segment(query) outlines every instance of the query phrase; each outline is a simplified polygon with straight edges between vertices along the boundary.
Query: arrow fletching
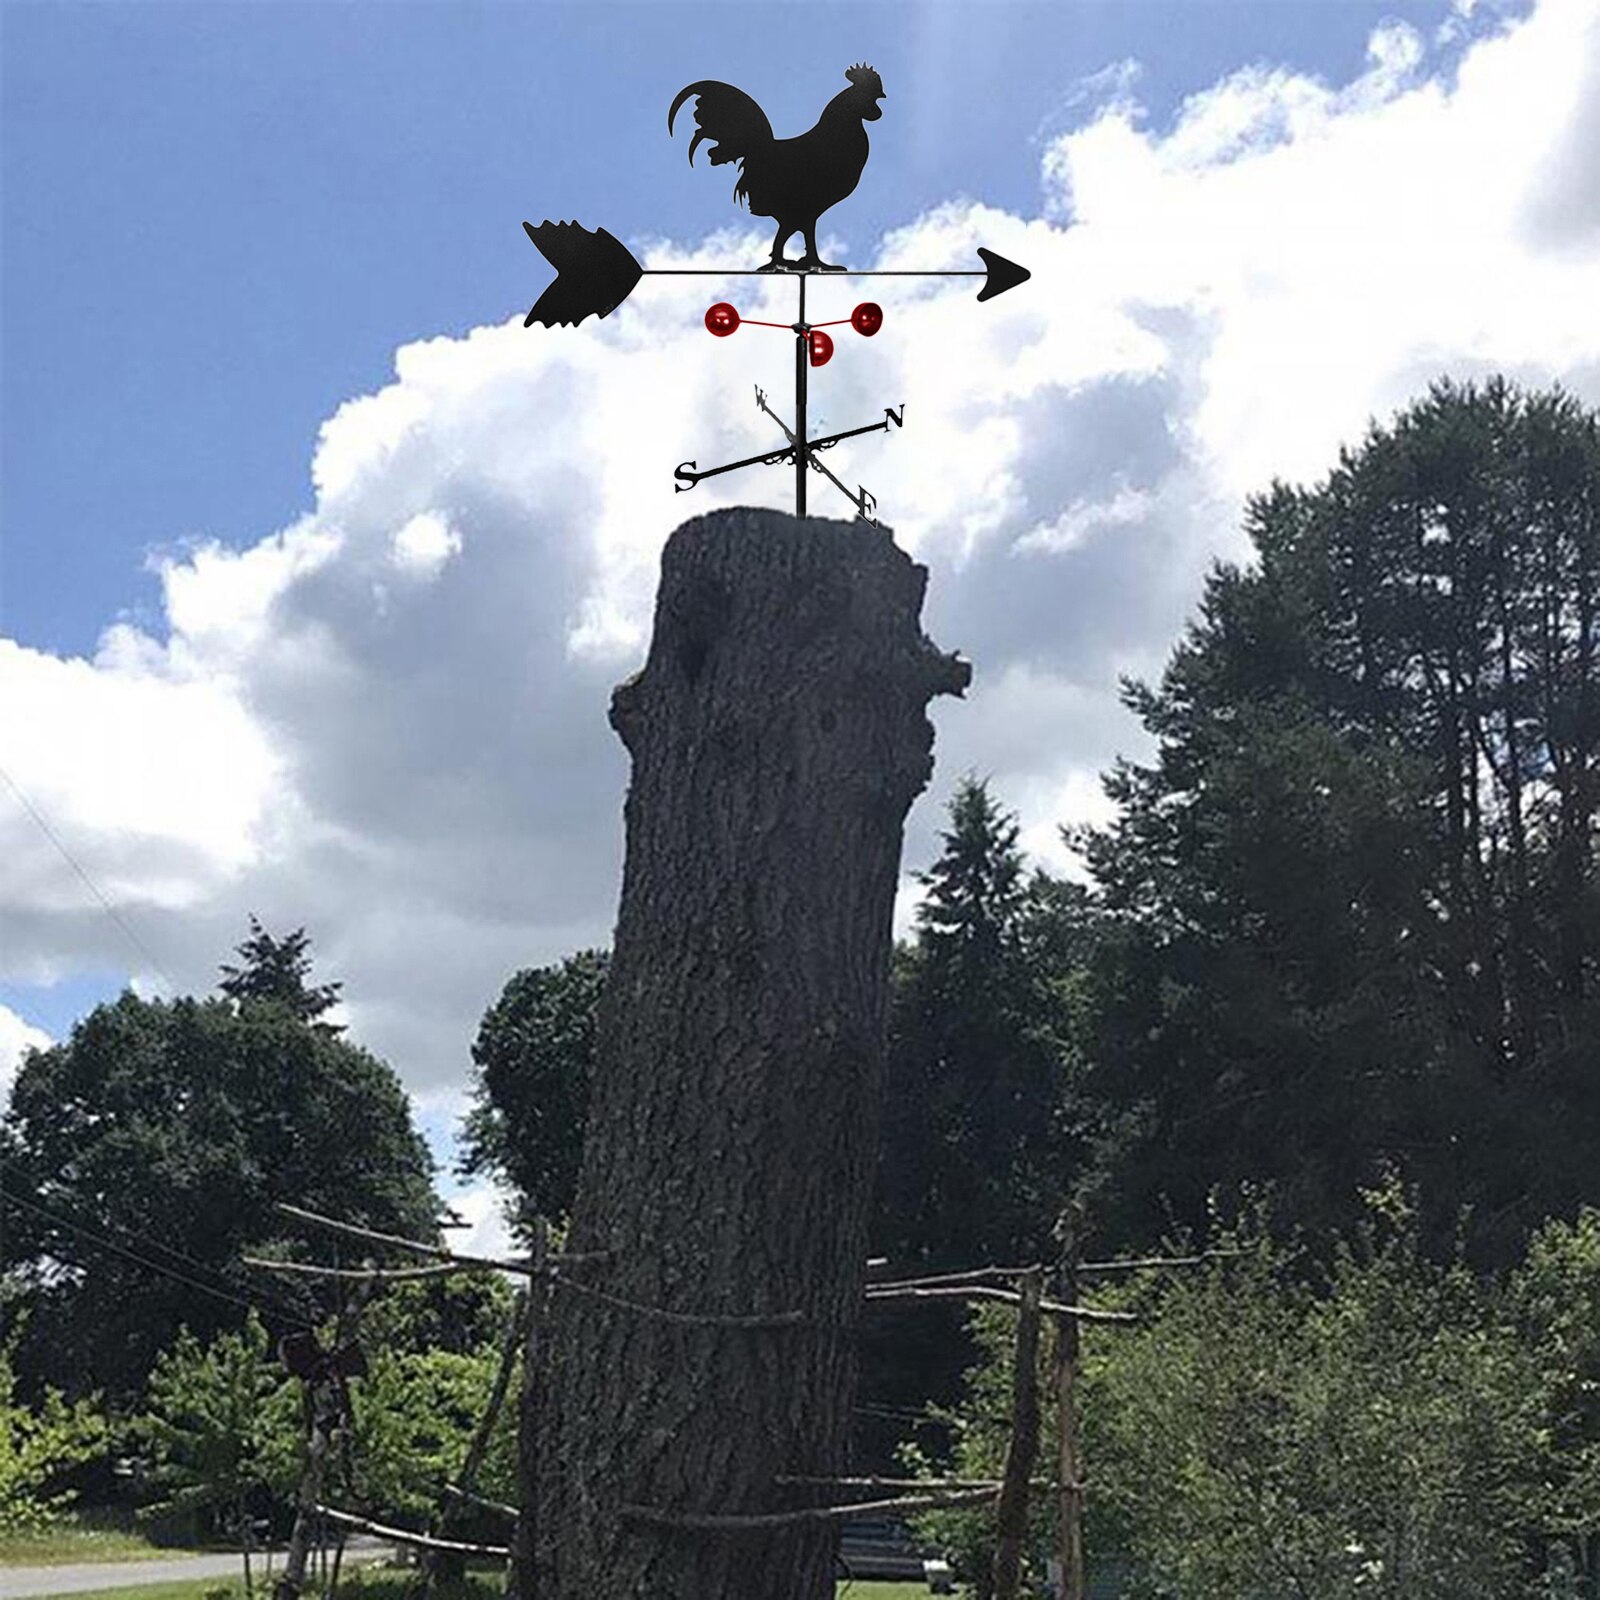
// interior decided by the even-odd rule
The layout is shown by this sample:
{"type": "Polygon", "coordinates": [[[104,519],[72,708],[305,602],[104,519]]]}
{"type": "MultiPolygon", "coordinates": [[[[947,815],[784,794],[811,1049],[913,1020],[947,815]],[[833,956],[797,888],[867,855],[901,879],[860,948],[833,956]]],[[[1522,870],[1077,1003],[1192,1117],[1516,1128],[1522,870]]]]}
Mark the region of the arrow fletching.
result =
{"type": "Polygon", "coordinates": [[[602,318],[608,315],[633,291],[644,271],[625,246],[605,229],[587,230],[574,221],[557,223],[546,220],[537,227],[525,221],[522,226],[533,243],[558,274],[532,307],[525,320],[525,327],[538,323],[548,327],[578,324],[591,314],[602,318]]]}

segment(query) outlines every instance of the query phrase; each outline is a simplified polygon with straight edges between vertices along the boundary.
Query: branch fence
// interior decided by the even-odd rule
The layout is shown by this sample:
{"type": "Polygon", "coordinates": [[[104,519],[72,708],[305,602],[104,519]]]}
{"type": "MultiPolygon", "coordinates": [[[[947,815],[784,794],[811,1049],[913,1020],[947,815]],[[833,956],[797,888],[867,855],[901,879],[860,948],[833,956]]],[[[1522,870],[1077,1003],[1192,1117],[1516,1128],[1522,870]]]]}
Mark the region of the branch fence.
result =
{"type": "MultiPolygon", "coordinates": [[[[1082,1262],[1069,1232],[1057,1263],[979,1268],[866,1283],[865,1303],[1001,1302],[1018,1309],[1009,1440],[1003,1476],[995,1480],[776,1476],[776,1489],[875,1492],[881,1496],[751,1514],[647,1505],[623,1505],[622,1516],[644,1524],[734,1536],[808,1524],[991,1503],[997,1508],[993,1600],[1017,1600],[1029,1500],[1040,1493],[1057,1496],[1060,1600],[1086,1600],[1081,1513],[1086,1487],[1078,1438],[1076,1392],[1082,1324],[1124,1326],[1141,1321],[1136,1313],[1087,1306],[1078,1301],[1081,1278],[1137,1271],[1198,1266],[1234,1251],[1082,1262]],[[1049,1478],[1035,1476],[1040,1440],[1039,1360],[1041,1325],[1046,1316],[1055,1323],[1051,1383],[1056,1405],[1055,1471],[1049,1478]]],[[[359,1226],[285,1203],[280,1212],[315,1228],[368,1245],[381,1245],[432,1258],[423,1266],[344,1268],[260,1257],[243,1258],[252,1268],[361,1284],[356,1301],[384,1282],[425,1280],[465,1272],[501,1272],[529,1279],[529,1289],[518,1300],[490,1403],[478,1426],[459,1481],[434,1485],[440,1502],[428,1534],[401,1528],[323,1503],[318,1496],[322,1452],[312,1451],[300,1495],[301,1511],[423,1551],[419,1600],[440,1568],[434,1556],[497,1558],[516,1564],[531,1557],[538,1509],[486,1499],[475,1492],[475,1475],[506,1392],[510,1369],[519,1345],[525,1396],[532,1394],[540,1376],[540,1335],[550,1294],[572,1294],[632,1315],[684,1326],[769,1332],[822,1326],[801,1311],[730,1313],[683,1311],[648,1305],[581,1282],[568,1274],[615,1258],[614,1250],[567,1253],[548,1249],[549,1225],[537,1218],[532,1254],[508,1259],[477,1256],[359,1226]],[[491,1545],[446,1538],[452,1501],[490,1510],[516,1522],[511,1545],[491,1545]]],[[[280,1577],[275,1600],[297,1600],[304,1583],[304,1563],[280,1577]]],[[[308,1406],[315,1446],[317,1407],[308,1406]]],[[[870,1271],[889,1265],[878,1257],[866,1264],[870,1271]]]]}

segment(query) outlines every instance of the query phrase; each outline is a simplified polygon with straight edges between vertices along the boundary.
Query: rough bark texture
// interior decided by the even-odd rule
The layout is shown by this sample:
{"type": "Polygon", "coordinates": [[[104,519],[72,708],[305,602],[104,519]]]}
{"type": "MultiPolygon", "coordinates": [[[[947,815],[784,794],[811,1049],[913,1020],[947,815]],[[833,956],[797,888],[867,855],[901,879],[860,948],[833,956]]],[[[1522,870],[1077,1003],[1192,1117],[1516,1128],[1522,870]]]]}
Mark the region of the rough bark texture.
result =
{"type": "Polygon", "coordinates": [[[779,1476],[831,1477],[845,1469],[869,1199],[882,1088],[882,1045],[892,913],[905,813],[931,774],[930,697],[964,689],[970,669],[927,642],[918,622],[926,577],[882,529],[740,508],[680,526],[664,551],[653,639],[644,671],[615,691],[610,718],[633,758],[622,899],[600,1029],[585,1158],[568,1248],[614,1253],[553,1290],[536,1479],[523,1487],[533,1549],[525,1595],[543,1600],[832,1600],[835,1532],[828,1524],[736,1531],[675,1528],[627,1508],[671,1515],[762,1513],[801,1507],[818,1494],[774,1483],[779,1476]],[[688,1317],[769,1318],[764,1327],[668,1320],[650,1309],[688,1317]]]}

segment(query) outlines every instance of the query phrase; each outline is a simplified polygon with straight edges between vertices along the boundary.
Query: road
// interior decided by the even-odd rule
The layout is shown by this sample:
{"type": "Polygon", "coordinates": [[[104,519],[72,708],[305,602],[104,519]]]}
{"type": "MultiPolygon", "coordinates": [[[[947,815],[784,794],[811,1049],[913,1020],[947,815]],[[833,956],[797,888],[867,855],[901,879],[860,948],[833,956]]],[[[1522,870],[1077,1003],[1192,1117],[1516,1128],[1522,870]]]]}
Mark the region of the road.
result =
{"type": "MultiPolygon", "coordinates": [[[[0,1566],[0,1600],[19,1600],[23,1597],[65,1595],[85,1591],[212,1578],[235,1577],[242,1575],[242,1562],[237,1553],[185,1555],[134,1561],[115,1561],[44,1566],[0,1566]]],[[[388,1558],[393,1548],[371,1539],[352,1540],[346,1548],[344,1564],[388,1558]]],[[[255,1552],[251,1563],[258,1583],[264,1572],[262,1552],[255,1552]]],[[[274,1574],[282,1569],[283,1550],[272,1551],[274,1574]]]]}

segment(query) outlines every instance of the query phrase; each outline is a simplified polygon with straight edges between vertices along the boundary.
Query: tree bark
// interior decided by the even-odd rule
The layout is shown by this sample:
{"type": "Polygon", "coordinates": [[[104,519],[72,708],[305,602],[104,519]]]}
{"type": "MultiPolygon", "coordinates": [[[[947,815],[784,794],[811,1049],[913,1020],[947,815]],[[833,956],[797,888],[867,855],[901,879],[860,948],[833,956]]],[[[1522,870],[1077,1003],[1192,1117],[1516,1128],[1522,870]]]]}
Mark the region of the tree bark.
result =
{"type": "Polygon", "coordinates": [[[601,1008],[589,1128],[568,1246],[611,1255],[554,1287],[535,1483],[524,1483],[524,1511],[537,1507],[523,1600],[690,1596],[697,1600],[827,1600],[834,1591],[834,1529],[827,1523],[738,1531],[675,1527],[622,1509],[691,1516],[769,1513],[808,1503],[779,1476],[837,1477],[845,1465],[881,1089],[887,975],[904,815],[932,772],[928,700],[965,689],[971,669],[928,643],[918,622],[926,577],[881,529],[741,508],[682,525],[665,546],[652,643],[644,670],[614,693],[610,719],[632,756],[624,880],[611,969],[601,1008]]]}

